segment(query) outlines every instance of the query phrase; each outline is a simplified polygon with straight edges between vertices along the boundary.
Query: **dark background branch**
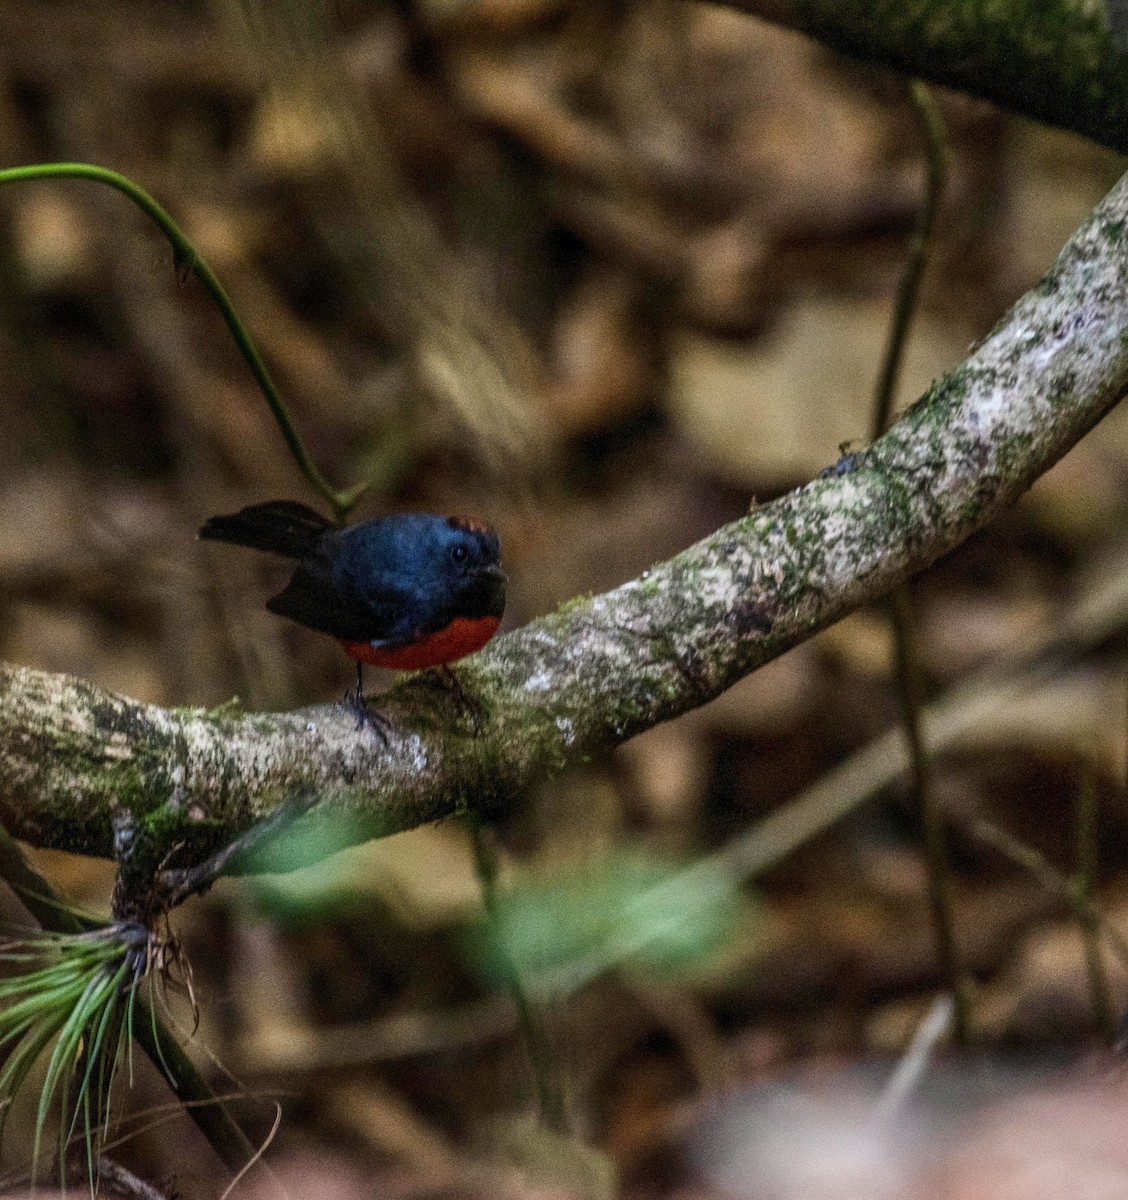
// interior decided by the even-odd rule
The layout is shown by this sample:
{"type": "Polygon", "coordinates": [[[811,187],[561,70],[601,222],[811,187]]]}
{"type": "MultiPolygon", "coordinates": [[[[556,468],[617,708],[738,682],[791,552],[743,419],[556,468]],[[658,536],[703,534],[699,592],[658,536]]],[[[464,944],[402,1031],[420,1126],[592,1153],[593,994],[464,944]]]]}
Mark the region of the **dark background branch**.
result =
{"type": "Polygon", "coordinates": [[[1128,85],[1124,69],[1128,56],[1128,9],[1118,2],[1096,5],[1079,0],[1011,0],[1007,3],[953,0],[723,0],[729,6],[803,32],[835,50],[992,101],[1003,108],[1078,133],[1121,152],[1128,151],[1128,85]]]}

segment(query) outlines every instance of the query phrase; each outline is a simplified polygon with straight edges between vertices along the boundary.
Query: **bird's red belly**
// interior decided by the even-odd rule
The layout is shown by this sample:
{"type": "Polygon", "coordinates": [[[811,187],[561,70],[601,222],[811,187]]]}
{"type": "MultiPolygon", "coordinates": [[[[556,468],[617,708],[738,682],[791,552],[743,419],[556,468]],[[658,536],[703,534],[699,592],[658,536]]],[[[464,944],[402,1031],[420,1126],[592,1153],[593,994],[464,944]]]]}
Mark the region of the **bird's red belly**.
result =
{"type": "Polygon", "coordinates": [[[476,619],[457,618],[444,628],[408,645],[392,648],[377,648],[366,642],[340,640],[345,652],[356,661],[375,666],[397,670],[418,670],[453,662],[481,648],[492,638],[500,624],[499,618],[490,616],[476,619]]]}

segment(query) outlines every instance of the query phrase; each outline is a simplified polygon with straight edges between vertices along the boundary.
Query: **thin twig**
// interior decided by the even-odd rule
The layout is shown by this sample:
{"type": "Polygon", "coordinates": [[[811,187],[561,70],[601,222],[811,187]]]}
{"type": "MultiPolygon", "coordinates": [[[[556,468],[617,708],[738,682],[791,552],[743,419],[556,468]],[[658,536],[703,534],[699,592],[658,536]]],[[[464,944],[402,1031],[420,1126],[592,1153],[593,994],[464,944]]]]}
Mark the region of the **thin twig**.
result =
{"type": "Polygon", "coordinates": [[[993,822],[983,818],[976,818],[967,823],[966,828],[978,840],[990,846],[1036,877],[1045,889],[1065,902],[1079,920],[1098,930],[1124,967],[1128,969],[1128,942],[1093,903],[1080,895],[1076,884],[1063,875],[1039,852],[1021,841],[993,822]]]}
{"type": "Polygon", "coordinates": [[[130,199],[156,224],[172,246],[176,271],[184,278],[194,273],[212,298],[269,405],[276,422],[297,465],[309,483],[332,507],[338,518],[344,518],[367,488],[365,481],[343,490],[336,490],[321,473],[301,438],[291,414],[248,332],[242,323],[221,283],[168,212],[147,192],[127,177],[106,168],[87,163],[59,162],[30,165],[0,170],[0,184],[52,178],[78,178],[92,180],[110,186],[130,199]]]}
{"type": "Polygon", "coordinates": [[[411,1011],[364,1021],[333,1026],[297,1025],[292,1037],[242,1045],[237,1063],[241,1071],[259,1076],[322,1071],[346,1066],[446,1054],[467,1047],[474,1047],[510,1036],[518,1026],[515,1008],[510,996],[492,995],[484,999],[460,1004],[448,1008],[411,1011]]]}
{"type": "MultiPolygon", "coordinates": [[[[534,1078],[542,1122],[552,1131],[565,1136],[570,1134],[567,1111],[548,1040],[525,987],[519,970],[503,940],[498,936],[495,946],[515,1009],[534,1078]]],[[[467,822],[472,843],[475,866],[487,919],[494,928],[498,929],[498,860],[496,851],[482,822],[476,814],[469,814],[467,822]]]]}
{"type": "Polygon", "coordinates": [[[205,892],[223,875],[253,870],[253,866],[273,840],[281,835],[317,801],[313,789],[301,788],[294,797],[284,802],[206,860],[186,869],[167,869],[160,872],[158,880],[163,905],[167,910],[177,906],[192,896],[205,892]]]}
{"type": "Polygon", "coordinates": [[[95,923],[84,919],[69,905],[55,894],[49,882],[32,867],[17,844],[0,824],[0,875],[23,905],[42,927],[56,933],[80,933],[94,927],[95,923]]]}
{"type": "Polygon", "coordinates": [[[122,1197],[130,1197],[136,1200],[167,1200],[167,1194],[148,1183],[119,1164],[107,1158],[101,1158],[98,1164],[98,1178],[106,1183],[122,1197]]]}
{"type": "Polygon", "coordinates": [[[908,92],[924,136],[927,155],[927,172],[924,202],[916,221],[908,254],[898,285],[882,368],[876,385],[871,435],[875,441],[890,425],[904,348],[918,302],[921,283],[931,247],[931,239],[946,180],[948,156],[947,139],[942,117],[927,86],[919,80],[909,80],[908,92]]]}
{"type": "MultiPolygon", "coordinates": [[[[108,1157],[102,1156],[97,1161],[95,1177],[99,1185],[98,1195],[116,1197],[120,1200],[169,1200],[169,1195],[149,1184],[108,1157]]],[[[31,1190],[32,1176],[30,1172],[25,1172],[0,1178],[0,1195],[16,1195],[16,1188],[27,1189],[19,1194],[33,1196],[38,1194],[31,1190]]],[[[87,1164],[75,1162],[67,1165],[63,1179],[69,1184],[79,1185],[80,1195],[86,1195],[90,1177],[87,1164]]]]}
{"type": "Polygon", "coordinates": [[[953,1001],[952,1035],[955,1046],[966,1046],[969,1036],[969,1004],[956,938],[944,818],[935,805],[932,764],[922,731],[924,700],[922,674],[917,654],[910,593],[907,585],[901,585],[890,594],[887,607],[894,632],[896,664],[896,677],[903,731],[909,752],[910,768],[909,782],[911,798],[920,821],[927,872],[927,888],[938,961],[953,1001]]]}
{"type": "MultiPolygon", "coordinates": [[[[939,963],[953,999],[952,1032],[955,1044],[966,1045],[969,1033],[969,1006],[956,942],[943,819],[934,805],[931,765],[922,734],[923,682],[917,649],[910,590],[905,583],[892,590],[886,607],[895,639],[896,677],[903,729],[909,751],[911,798],[921,823],[928,878],[928,894],[939,963]]],[[[908,256],[897,291],[884,359],[875,391],[871,436],[874,441],[884,433],[891,419],[896,386],[911,322],[915,313],[935,220],[944,188],[947,160],[946,136],[942,119],[926,85],[911,79],[908,90],[925,138],[928,168],[924,204],[918,218],[908,256]]]]}
{"type": "Polygon", "coordinates": [[[953,1018],[954,1004],[952,997],[945,994],[935,998],[926,1016],[917,1029],[909,1046],[896,1067],[881,1094],[874,1116],[877,1121],[884,1122],[894,1117],[921,1080],[936,1049],[948,1032],[953,1018]]]}
{"type": "Polygon", "coordinates": [[[1076,895],[1084,907],[1078,918],[1084,947],[1094,1021],[1101,1036],[1111,1045],[1116,1035],[1117,1022],[1108,978],[1100,946],[1100,926],[1090,913],[1096,909],[1093,898],[1098,876],[1099,856],[1096,789],[1092,764],[1086,761],[1083,770],[1076,809],[1077,849],[1078,866],[1075,881],[1076,895]]]}
{"type": "MultiPolygon", "coordinates": [[[[167,1200],[167,1195],[111,1159],[102,1156],[97,1163],[97,1177],[100,1183],[107,1185],[109,1194],[134,1200],[167,1200]]],[[[80,1172],[68,1172],[74,1183],[85,1183],[80,1167],[80,1172]]]]}

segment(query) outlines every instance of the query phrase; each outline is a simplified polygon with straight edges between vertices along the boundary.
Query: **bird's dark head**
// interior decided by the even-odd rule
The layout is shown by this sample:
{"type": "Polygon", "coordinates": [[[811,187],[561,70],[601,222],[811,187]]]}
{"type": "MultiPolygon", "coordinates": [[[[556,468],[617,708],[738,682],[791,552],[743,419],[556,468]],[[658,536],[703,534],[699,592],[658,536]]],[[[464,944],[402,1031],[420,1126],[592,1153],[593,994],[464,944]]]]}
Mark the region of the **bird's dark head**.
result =
{"type": "Polygon", "coordinates": [[[448,517],[436,531],[437,548],[443,560],[443,570],[458,596],[461,615],[469,617],[501,616],[505,607],[507,577],[500,567],[500,544],[496,532],[490,527],[471,518],[448,517]]]}
{"type": "Polygon", "coordinates": [[[439,630],[455,619],[501,618],[505,605],[506,578],[499,565],[500,547],[497,535],[490,527],[469,519],[403,512],[345,528],[324,544],[321,551],[330,559],[333,589],[356,607],[388,605],[391,595],[395,620],[381,636],[390,637],[439,630]]]}

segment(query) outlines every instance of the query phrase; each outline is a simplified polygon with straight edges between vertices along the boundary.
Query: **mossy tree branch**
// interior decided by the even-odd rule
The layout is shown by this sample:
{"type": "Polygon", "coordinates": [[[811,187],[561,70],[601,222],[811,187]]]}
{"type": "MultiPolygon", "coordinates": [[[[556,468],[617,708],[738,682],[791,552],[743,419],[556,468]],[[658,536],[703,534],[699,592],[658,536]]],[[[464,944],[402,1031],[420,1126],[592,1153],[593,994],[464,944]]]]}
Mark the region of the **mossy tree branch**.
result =
{"type": "Polygon", "coordinates": [[[1078,133],[1121,152],[1128,152],[1128,8],[1127,0],[719,0],[726,5],[802,32],[840,52],[991,101],[1003,108],[1078,133]]]}
{"type": "MultiPolygon", "coordinates": [[[[1128,176],[1086,220],[1043,281],[1025,296],[961,365],[942,378],[871,448],[845,458],[813,481],[744,517],[612,592],[576,601],[499,639],[460,668],[463,684],[481,703],[485,714],[477,731],[426,674],[404,680],[380,705],[391,720],[387,747],[338,705],[259,715],[156,708],[111,694],[86,682],[12,666],[0,668],[0,818],[11,833],[34,844],[100,855],[143,843],[153,867],[175,849],[173,867],[196,865],[283,805],[300,811],[293,861],[316,858],[341,845],[414,826],[453,813],[497,809],[535,780],[708,701],[745,675],[932,562],[1004,509],[1112,408],[1128,388],[1128,176]]],[[[247,855],[234,855],[223,869],[248,869],[247,855]]]]}

